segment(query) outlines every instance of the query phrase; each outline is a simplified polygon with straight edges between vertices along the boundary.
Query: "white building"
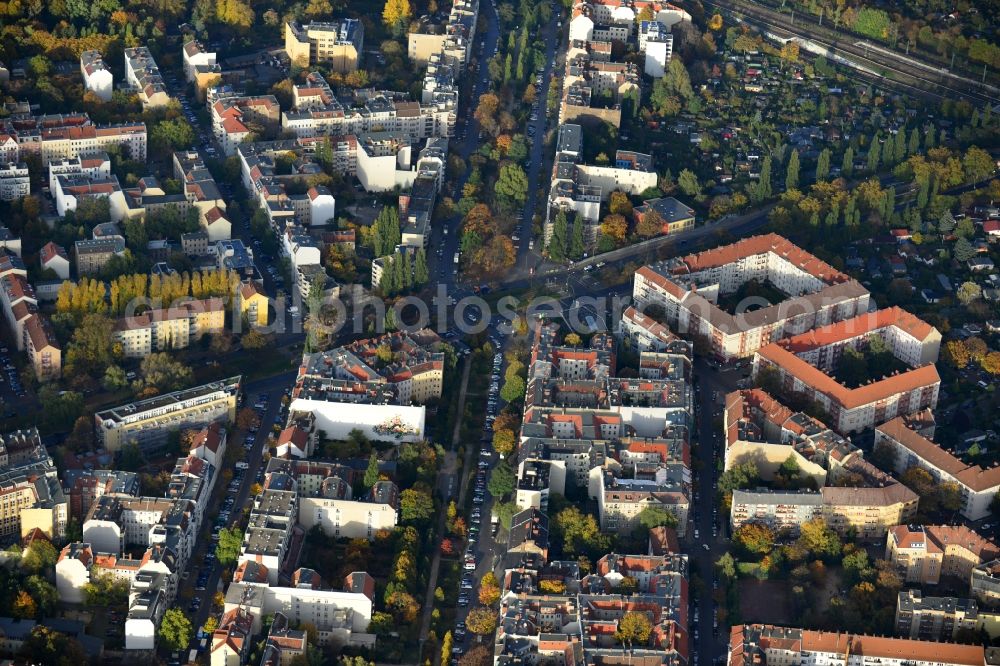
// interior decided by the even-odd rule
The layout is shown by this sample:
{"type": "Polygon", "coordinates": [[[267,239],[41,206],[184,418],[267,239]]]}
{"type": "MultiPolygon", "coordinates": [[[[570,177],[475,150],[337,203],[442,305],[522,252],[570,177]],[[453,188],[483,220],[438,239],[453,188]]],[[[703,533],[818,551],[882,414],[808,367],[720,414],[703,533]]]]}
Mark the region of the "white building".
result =
{"type": "Polygon", "coordinates": [[[211,70],[217,64],[217,57],[215,52],[206,51],[201,43],[197,40],[192,40],[185,43],[182,49],[185,78],[188,82],[194,82],[199,69],[206,70],[211,70]]]}
{"type": "Polygon", "coordinates": [[[241,606],[253,616],[253,633],[261,632],[262,617],[279,612],[285,615],[291,623],[308,623],[316,627],[320,645],[335,641],[343,645],[369,642],[372,637],[366,633],[372,614],[372,600],[363,593],[318,589],[307,587],[281,587],[242,582],[230,584],[226,592],[224,614],[241,606]]]}
{"type": "Polygon", "coordinates": [[[113,91],[113,76],[111,72],[106,66],[100,52],[96,50],[88,50],[81,53],[80,64],[85,88],[95,94],[103,101],[107,102],[111,100],[113,91]]]}
{"type": "Polygon", "coordinates": [[[81,201],[88,199],[106,198],[109,202],[110,208],[110,219],[115,222],[122,221],[126,216],[128,204],[116,176],[92,178],[82,175],[58,175],[55,181],[55,188],[51,190],[55,200],[57,213],[60,217],[64,217],[68,211],[77,209],[81,201]]]}
{"type": "Polygon", "coordinates": [[[358,136],[356,166],[358,179],[367,192],[391,191],[397,188],[404,189],[410,187],[417,174],[412,164],[412,146],[405,136],[383,133],[358,136]]]}
{"type": "Polygon", "coordinates": [[[8,163],[0,163],[0,200],[5,201],[10,201],[30,195],[30,179],[27,164],[20,162],[16,163],[10,162],[8,163]]]}
{"type": "Polygon", "coordinates": [[[53,270],[59,279],[66,280],[70,278],[70,263],[68,255],[64,248],[50,241],[39,250],[39,259],[42,270],[53,270]]]}
{"type": "Polygon", "coordinates": [[[396,526],[399,497],[398,488],[391,481],[379,481],[363,501],[352,499],[351,487],[339,477],[331,477],[323,481],[321,492],[301,496],[299,506],[299,522],[307,531],[318,524],[328,536],[339,538],[361,538],[373,540],[380,530],[392,530],[396,526]]]}
{"type": "Polygon", "coordinates": [[[169,103],[170,99],[166,86],[158,67],[151,53],[147,47],[126,48],[124,52],[125,60],[126,80],[129,86],[135,89],[144,107],[155,107],[164,106],[169,103]]]}
{"type": "Polygon", "coordinates": [[[62,549],[55,567],[56,585],[60,600],[67,603],[81,603],[84,599],[84,587],[90,580],[90,570],[94,560],[94,553],[89,543],[76,542],[67,545],[62,549]]]}
{"type": "Polygon", "coordinates": [[[57,186],[56,182],[59,175],[80,175],[97,180],[111,177],[111,165],[109,156],[104,152],[91,155],[70,157],[52,161],[48,166],[48,183],[50,190],[54,192],[57,186]]]}
{"type": "Polygon", "coordinates": [[[125,650],[154,650],[156,646],[156,633],[168,605],[162,591],[150,589],[135,598],[130,607],[125,623],[125,650]]]}

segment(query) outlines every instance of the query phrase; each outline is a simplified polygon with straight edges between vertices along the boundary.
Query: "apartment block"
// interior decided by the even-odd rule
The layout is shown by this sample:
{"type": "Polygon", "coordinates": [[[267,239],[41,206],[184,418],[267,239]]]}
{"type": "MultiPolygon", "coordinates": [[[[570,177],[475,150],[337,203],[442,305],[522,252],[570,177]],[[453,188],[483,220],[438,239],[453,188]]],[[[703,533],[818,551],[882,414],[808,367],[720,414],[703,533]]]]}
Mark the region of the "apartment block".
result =
{"type": "Polygon", "coordinates": [[[941,336],[937,330],[909,313],[894,307],[866,314],[815,329],[771,344],[758,350],[754,358],[754,378],[772,371],[784,390],[817,402],[830,417],[831,428],[841,433],[858,432],[894,418],[937,406],[940,378],[935,367],[941,336]],[[909,366],[907,370],[852,388],[835,379],[832,374],[845,348],[865,350],[872,338],[881,337],[897,359],[909,366]]]}
{"type": "Polygon", "coordinates": [[[68,211],[76,210],[85,202],[100,199],[106,199],[109,204],[111,222],[120,222],[128,216],[129,204],[116,176],[103,176],[94,178],[84,175],[59,175],[55,177],[55,186],[52,190],[57,212],[60,217],[65,217],[68,211]]]}
{"type": "Polygon", "coordinates": [[[819,492],[807,491],[796,492],[735,490],[733,494],[730,523],[733,531],[750,522],[763,523],[776,530],[787,530],[795,535],[803,522],[822,518],[830,528],[841,534],[856,533],[859,539],[872,540],[884,538],[887,531],[894,526],[909,521],[916,513],[918,496],[899,482],[882,487],[853,488],[825,486],[819,492]]]}
{"type": "Polygon", "coordinates": [[[92,92],[103,101],[107,102],[111,100],[113,91],[113,76],[109,68],[105,65],[101,52],[94,50],[87,50],[80,55],[80,65],[85,87],[88,91],[92,92]]]}
{"type": "Polygon", "coordinates": [[[10,162],[4,164],[0,162],[0,200],[5,201],[10,201],[30,195],[30,180],[28,167],[25,163],[21,162],[16,163],[10,162]]]}
{"type": "Polygon", "coordinates": [[[284,29],[285,49],[293,65],[305,68],[320,62],[328,64],[332,71],[344,74],[358,70],[364,51],[364,25],[357,19],[343,19],[338,22],[322,22],[314,21],[303,26],[296,21],[287,22],[284,29]]]}
{"type": "Polygon", "coordinates": [[[211,51],[207,51],[202,43],[194,39],[184,43],[182,48],[183,66],[186,81],[195,85],[199,99],[204,99],[205,91],[213,84],[219,81],[222,72],[220,66],[217,62],[217,54],[211,51]]]}
{"type": "Polygon", "coordinates": [[[184,200],[198,211],[199,223],[208,235],[209,243],[231,239],[231,223],[226,214],[227,205],[214,179],[197,151],[174,152],[173,159],[174,177],[182,183],[184,200]]]}
{"type": "Polygon", "coordinates": [[[52,270],[59,279],[66,280],[70,278],[70,259],[64,248],[51,241],[43,246],[39,251],[39,262],[42,271],[52,270]]]}
{"type": "Polygon", "coordinates": [[[444,353],[437,350],[443,343],[429,328],[407,334],[395,333],[359,341],[330,351],[313,354],[304,360],[293,390],[290,411],[311,412],[316,416],[316,427],[325,431],[333,438],[343,437],[356,426],[374,439],[409,441],[423,435],[425,409],[420,404],[432,398],[439,398],[443,387],[444,353]],[[384,365],[378,361],[379,348],[393,351],[393,362],[384,365]]]}
{"type": "Polygon", "coordinates": [[[111,258],[124,252],[126,248],[124,238],[120,236],[112,236],[110,237],[76,241],[74,245],[74,252],[77,268],[77,275],[82,276],[97,274],[111,258]]]}
{"type": "Polygon", "coordinates": [[[633,300],[640,312],[650,305],[657,305],[665,310],[667,323],[680,335],[705,339],[716,359],[724,362],[751,356],[759,349],[774,341],[867,312],[869,301],[868,291],[856,281],[775,234],[746,238],[733,244],[641,268],[634,279],[633,300]],[[783,301],[738,314],[729,312],[718,305],[720,297],[734,293],[751,281],[771,285],[789,298],[783,301]]]}
{"type": "Polygon", "coordinates": [[[38,154],[44,166],[61,159],[99,154],[112,146],[120,146],[131,159],[145,162],[147,139],[145,123],[131,123],[115,125],[94,125],[86,113],[70,113],[72,114],[32,116],[28,114],[13,114],[0,121],[0,163],[17,162],[28,154],[38,154]]]}
{"type": "Polygon", "coordinates": [[[370,90],[357,90],[350,99],[341,100],[334,97],[322,76],[314,71],[302,86],[296,88],[293,109],[282,114],[282,129],[301,137],[327,136],[337,138],[382,132],[402,135],[412,140],[452,136],[457,118],[457,101],[454,96],[436,95],[429,101],[412,101],[408,93],[370,90]]]}
{"type": "Polygon", "coordinates": [[[924,469],[939,483],[954,483],[960,488],[963,505],[961,511],[968,520],[979,520],[990,515],[992,502],[1000,488],[1000,468],[995,467],[983,468],[976,464],[968,464],[959,457],[923,435],[921,431],[925,419],[920,418],[921,414],[910,416],[899,416],[875,428],[875,447],[886,447],[893,455],[895,471],[901,473],[914,466],[924,469]]]}
{"type": "Polygon", "coordinates": [[[119,319],[114,326],[114,341],[121,345],[123,355],[128,358],[144,358],[152,353],[186,348],[206,335],[214,335],[222,333],[225,327],[225,307],[221,298],[186,301],[168,308],[148,310],[142,314],[119,319]]]}
{"type": "Polygon", "coordinates": [[[59,481],[56,467],[42,445],[36,429],[14,432],[6,436],[4,446],[9,461],[0,472],[0,537],[8,541],[17,541],[37,529],[52,541],[64,538],[68,517],[68,503],[59,481]]]}
{"type": "Polygon", "coordinates": [[[241,376],[236,376],[228,379],[177,391],[101,411],[95,414],[95,423],[99,440],[110,451],[116,451],[127,443],[135,443],[142,449],[154,449],[164,445],[169,431],[181,428],[199,428],[214,422],[231,422],[235,419],[237,400],[241,387],[241,376]]]}
{"type": "Polygon", "coordinates": [[[760,663],[779,664],[783,666],[820,666],[830,664],[880,664],[884,666],[981,666],[986,662],[985,649],[980,645],[968,645],[945,643],[908,638],[898,638],[863,635],[837,631],[817,631],[771,625],[754,624],[733,626],[731,630],[727,661],[728,666],[749,666],[760,663]]]}
{"type": "Polygon", "coordinates": [[[621,320],[618,327],[618,337],[626,347],[635,353],[650,352],[680,354],[688,358],[693,357],[693,343],[682,339],[671,331],[668,327],[649,316],[642,313],[633,306],[629,306],[623,311],[621,320]]]}
{"type": "Polygon", "coordinates": [[[811,477],[819,488],[848,474],[860,465],[868,465],[861,460],[862,454],[850,441],[832,431],[816,418],[792,410],[762,389],[746,389],[726,394],[723,415],[724,443],[724,469],[728,470],[741,463],[754,462],[763,480],[771,482],[783,463],[792,458],[798,467],[800,475],[811,477]]]}
{"type": "Polygon", "coordinates": [[[144,108],[166,106],[170,101],[170,97],[158,67],[149,49],[145,47],[126,48],[124,52],[125,60],[126,82],[135,90],[144,108]]]}
{"type": "Polygon", "coordinates": [[[985,632],[991,639],[1000,634],[1000,613],[980,608],[975,599],[952,597],[924,597],[919,590],[899,591],[896,615],[896,633],[902,636],[922,640],[950,642],[960,638],[959,632],[985,632]]]}
{"type": "Polygon", "coordinates": [[[548,205],[549,209],[544,229],[546,243],[550,241],[556,211],[561,211],[569,217],[579,216],[586,225],[584,236],[589,245],[595,243],[600,215],[601,202],[608,200],[612,191],[621,191],[635,196],[658,183],[651,155],[620,150],[616,152],[613,164],[605,165],[589,165],[581,163],[582,157],[584,128],[580,124],[564,123],[559,125],[548,205]]]}
{"type": "Polygon", "coordinates": [[[280,119],[280,107],[276,98],[270,94],[254,97],[224,97],[216,100],[210,105],[213,133],[221,145],[224,153],[228,156],[234,155],[238,145],[246,140],[252,135],[276,129],[280,119]]]}
{"type": "Polygon", "coordinates": [[[967,527],[946,525],[932,526],[901,524],[890,529],[886,538],[885,558],[895,566],[905,583],[923,585],[937,585],[943,577],[967,582],[974,570],[982,564],[1000,557],[1000,547],[967,527]]]}

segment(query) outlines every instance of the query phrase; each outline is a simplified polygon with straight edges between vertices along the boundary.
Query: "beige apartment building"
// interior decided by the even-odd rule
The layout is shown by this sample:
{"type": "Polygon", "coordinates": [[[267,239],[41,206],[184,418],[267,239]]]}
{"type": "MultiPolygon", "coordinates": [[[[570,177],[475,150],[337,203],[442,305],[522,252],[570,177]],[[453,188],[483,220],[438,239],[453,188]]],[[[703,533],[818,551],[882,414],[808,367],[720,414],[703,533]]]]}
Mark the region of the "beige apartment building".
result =
{"type": "Polygon", "coordinates": [[[338,22],[312,22],[303,26],[294,21],[285,23],[285,49],[293,65],[307,67],[319,62],[330,63],[332,71],[345,74],[358,70],[364,46],[364,28],[361,22],[355,19],[344,19],[338,22]]]}
{"type": "Polygon", "coordinates": [[[235,376],[228,379],[153,397],[95,413],[95,423],[99,439],[109,451],[114,452],[127,443],[136,443],[141,449],[152,450],[165,444],[169,432],[179,429],[203,427],[214,422],[235,421],[238,397],[241,387],[241,376],[235,376]]]}
{"type": "Polygon", "coordinates": [[[890,529],[886,537],[886,559],[894,565],[905,582],[923,585],[937,585],[943,576],[969,582],[973,570],[981,564],[1000,557],[1000,547],[965,526],[942,525],[938,526],[908,525],[901,524],[890,529]]]}
{"type": "Polygon", "coordinates": [[[140,315],[120,319],[116,324],[114,334],[116,342],[122,346],[122,354],[129,358],[143,358],[154,352],[185,348],[202,336],[222,333],[225,326],[225,308],[221,298],[212,298],[202,300],[190,301],[165,309],[150,310],[140,315]]]}

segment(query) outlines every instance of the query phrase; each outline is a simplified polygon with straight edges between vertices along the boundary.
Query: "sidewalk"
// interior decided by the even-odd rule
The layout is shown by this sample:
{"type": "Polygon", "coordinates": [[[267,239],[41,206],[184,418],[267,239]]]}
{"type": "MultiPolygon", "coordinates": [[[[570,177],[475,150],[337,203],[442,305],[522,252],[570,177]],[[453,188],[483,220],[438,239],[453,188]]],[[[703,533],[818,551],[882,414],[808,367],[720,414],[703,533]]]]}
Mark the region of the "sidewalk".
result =
{"type": "MultiPolygon", "coordinates": [[[[459,474],[460,494],[465,490],[461,487],[464,464],[456,469],[457,456],[455,450],[459,442],[460,432],[472,362],[471,355],[463,358],[464,365],[458,402],[457,418],[455,424],[451,442],[445,459],[445,463],[439,471],[437,486],[441,486],[442,477],[452,474],[459,474]]],[[[424,642],[428,639],[434,604],[434,592],[437,586],[441,557],[440,548],[436,547],[431,565],[422,616],[419,640],[422,648],[424,642]]],[[[444,534],[447,515],[447,511],[440,511],[436,534],[440,536],[444,534]]],[[[437,653],[434,658],[436,664],[440,658],[437,653]]]]}

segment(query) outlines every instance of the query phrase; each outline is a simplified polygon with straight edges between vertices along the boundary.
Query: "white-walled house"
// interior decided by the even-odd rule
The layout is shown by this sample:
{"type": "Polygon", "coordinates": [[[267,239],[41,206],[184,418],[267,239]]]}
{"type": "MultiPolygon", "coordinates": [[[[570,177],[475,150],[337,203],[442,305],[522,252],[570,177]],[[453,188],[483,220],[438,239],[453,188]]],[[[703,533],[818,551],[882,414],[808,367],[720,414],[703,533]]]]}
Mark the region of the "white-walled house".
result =
{"type": "Polygon", "coordinates": [[[111,72],[106,66],[100,52],[96,50],[87,50],[82,53],[80,59],[81,71],[86,89],[98,96],[101,100],[106,102],[111,100],[113,91],[113,76],[111,72]]]}

